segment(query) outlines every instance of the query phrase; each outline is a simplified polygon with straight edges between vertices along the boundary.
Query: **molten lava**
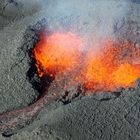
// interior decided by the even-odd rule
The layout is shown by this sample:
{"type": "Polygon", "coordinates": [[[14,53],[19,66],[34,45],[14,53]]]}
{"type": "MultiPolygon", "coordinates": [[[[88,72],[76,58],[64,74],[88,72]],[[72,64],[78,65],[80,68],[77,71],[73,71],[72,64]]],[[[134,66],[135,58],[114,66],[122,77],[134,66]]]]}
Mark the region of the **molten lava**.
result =
{"type": "Polygon", "coordinates": [[[85,43],[83,39],[72,33],[68,32],[69,33],[54,33],[46,37],[46,35],[41,36],[39,41],[36,45],[33,52],[37,63],[36,64],[38,71],[39,75],[42,76],[45,74],[55,77],[57,74],[62,75],[58,77],[64,77],[64,73],[73,73],[69,77],[70,81],[72,79],[83,84],[87,90],[91,90],[98,91],[102,90],[106,91],[110,90],[112,91],[120,87],[126,88],[131,86],[133,87],[135,82],[140,76],[140,47],[135,47],[135,43],[128,41],[117,42],[110,39],[103,41],[98,42],[97,44],[93,43],[92,47],[86,51],[82,52],[83,49],[84,51],[85,43]],[[97,46],[101,49],[97,54],[96,47],[97,46]]]}
{"type": "Polygon", "coordinates": [[[63,72],[69,70],[73,68],[77,65],[78,60],[80,56],[80,49],[81,49],[83,44],[81,39],[75,35],[71,33],[55,33],[46,38],[46,36],[45,35],[40,37],[42,38],[40,40],[36,45],[36,46],[34,50],[34,55],[37,61],[37,66],[40,77],[41,76],[45,73],[46,73],[51,76],[55,76],[56,73],[63,72]],[[40,69],[40,68],[44,70],[43,71],[41,70],[40,69]]]}
{"type": "Polygon", "coordinates": [[[140,50],[135,48],[133,43],[131,42],[121,42],[117,43],[109,40],[104,42],[103,42],[100,44],[104,46],[99,54],[95,54],[93,49],[89,50],[87,57],[85,74],[85,78],[83,79],[86,79],[87,83],[85,84],[86,88],[90,89],[99,90],[113,90],[120,87],[124,87],[125,88],[131,86],[133,87],[135,82],[140,76],[140,50]],[[134,64],[136,59],[138,59],[139,57],[139,64],[134,64]]]}

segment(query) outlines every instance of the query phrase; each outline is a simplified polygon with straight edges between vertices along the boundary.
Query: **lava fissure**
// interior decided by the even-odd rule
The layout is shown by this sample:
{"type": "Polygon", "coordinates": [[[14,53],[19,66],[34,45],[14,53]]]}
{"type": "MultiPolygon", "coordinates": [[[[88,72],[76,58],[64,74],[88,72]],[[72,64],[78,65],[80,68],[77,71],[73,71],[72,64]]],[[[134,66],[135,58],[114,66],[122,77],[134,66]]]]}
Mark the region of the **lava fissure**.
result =
{"type": "Polygon", "coordinates": [[[122,87],[123,88],[134,87],[134,83],[140,76],[140,49],[135,47],[135,43],[128,40],[122,41],[115,41],[111,39],[108,39],[100,41],[94,41],[91,47],[87,50],[83,52],[86,42],[82,37],[78,37],[76,34],[68,32],[69,33],[60,33],[56,32],[46,37],[44,33],[40,38],[40,41],[38,42],[33,50],[34,56],[36,60],[36,68],[37,66],[39,76],[41,77],[45,74],[49,75],[52,77],[58,77],[57,75],[61,75],[57,79],[57,81],[66,80],[63,78],[67,76],[64,75],[68,75],[70,81],[73,81],[73,83],[82,83],[87,90],[102,91],[114,91],[118,88],[122,87]],[[67,74],[71,72],[71,75],[67,74]],[[84,53],[84,58],[83,56],[84,53]]]}
{"type": "Polygon", "coordinates": [[[39,96],[38,100],[33,104],[28,107],[14,111],[13,111],[0,115],[1,122],[0,127],[0,132],[4,135],[10,135],[12,131],[14,131],[23,127],[34,119],[45,105],[47,98],[48,105],[52,103],[57,101],[61,101],[65,104],[70,103],[74,99],[82,95],[89,95],[103,91],[113,91],[114,95],[113,94],[101,97],[96,97],[101,101],[107,101],[113,98],[119,97],[121,93],[117,91],[118,87],[124,89],[130,87],[134,87],[134,84],[137,79],[140,78],[140,47],[135,47],[134,43],[130,41],[114,41],[110,39],[103,40],[99,42],[95,40],[92,45],[89,49],[85,51],[86,41],[82,37],[78,37],[76,34],[68,32],[68,33],[57,33],[48,34],[46,37],[46,34],[41,35],[32,52],[30,51],[33,55],[32,62],[34,66],[28,71],[27,76],[29,80],[33,85],[35,89],[44,94],[39,96]],[[37,73],[38,72],[37,78],[35,78],[37,73]],[[77,84],[81,85],[83,86],[77,86],[77,84]],[[64,95],[61,94],[65,91],[64,95]]]}

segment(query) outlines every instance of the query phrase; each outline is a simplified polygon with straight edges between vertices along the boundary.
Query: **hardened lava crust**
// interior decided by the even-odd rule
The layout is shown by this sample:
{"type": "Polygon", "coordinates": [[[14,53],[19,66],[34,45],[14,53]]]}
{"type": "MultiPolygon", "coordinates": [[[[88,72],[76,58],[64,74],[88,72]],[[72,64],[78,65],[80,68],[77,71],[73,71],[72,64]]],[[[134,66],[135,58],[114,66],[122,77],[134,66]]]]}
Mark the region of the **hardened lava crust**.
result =
{"type": "MultiPolygon", "coordinates": [[[[81,35],[91,34],[93,29],[99,29],[93,25],[99,25],[99,23],[102,19],[95,23],[100,11],[101,13],[110,14],[105,12],[101,12],[103,9],[96,10],[96,7],[100,5],[104,6],[105,5],[103,1],[99,4],[92,5],[92,1],[88,0],[81,3],[81,0],[68,0],[68,4],[61,0],[59,2],[56,0],[39,0],[30,1],[24,0],[0,0],[0,115],[0,140],[13,140],[17,139],[30,140],[90,140],[140,140],[140,79],[137,80],[134,88],[119,89],[114,92],[107,92],[93,93],[85,91],[81,84],[77,84],[76,86],[68,88],[66,91],[62,91],[56,88],[57,94],[58,96],[52,96],[51,91],[54,90],[53,85],[55,82],[47,78],[52,85],[48,85],[48,82],[43,85],[45,79],[40,79],[34,66],[34,61],[31,56],[35,43],[39,40],[37,33],[43,30],[47,30],[49,32],[62,31],[69,32],[67,31],[77,32],[81,35]]],[[[123,39],[135,41],[135,47],[139,47],[140,39],[140,5],[139,0],[126,0],[128,8],[127,14],[123,17],[121,22],[117,20],[113,19],[114,23],[114,33],[118,39],[123,39]]],[[[110,9],[113,7],[120,8],[123,4],[115,1],[115,4],[108,2],[109,7],[106,9],[110,9]]]]}

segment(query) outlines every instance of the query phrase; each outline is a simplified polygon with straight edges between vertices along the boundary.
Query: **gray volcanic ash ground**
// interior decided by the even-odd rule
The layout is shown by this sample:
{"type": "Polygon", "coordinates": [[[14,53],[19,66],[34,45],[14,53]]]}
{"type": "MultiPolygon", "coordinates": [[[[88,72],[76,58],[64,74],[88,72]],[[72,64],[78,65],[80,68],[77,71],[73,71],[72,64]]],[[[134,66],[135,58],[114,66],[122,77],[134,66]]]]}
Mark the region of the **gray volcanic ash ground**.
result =
{"type": "MultiPolygon", "coordinates": [[[[61,31],[71,31],[83,36],[91,43],[90,41],[96,33],[97,39],[103,39],[111,36],[114,39],[128,39],[135,42],[137,48],[139,47],[140,41],[140,0],[70,0],[4,0],[0,0],[0,114],[18,109],[20,108],[27,107],[35,102],[40,94],[33,84],[33,79],[29,79],[28,74],[30,68],[31,68],[29,56],[25,52],[32,48],[37,39],[34,30],[39,30],[44,28],[44,25],[50,32],[61,31]]],[[[77,95],[77,89],[74,88],[69,91],[74,97],[68,96],[68,99],[60,100],[59,101],[44,107],[33,121],[25,125],[22,129],[18,126],[16,130],[11,130],[9,134],[0,134],[0,140],[78,140],[140,140],[140,80],[137,80],[135,88],[130,88],[119,90],[115,94],[103,92],[99,94],[93,94],[90,96],[77,95]]],[[[89,47],[88,45],[84,49],[88,51],[89,47]]],[[[0,119],[0,127],[3,122],[0,119]]],[[[100,50],[103,48],[97,48],[97,51],[100,50]]]]}

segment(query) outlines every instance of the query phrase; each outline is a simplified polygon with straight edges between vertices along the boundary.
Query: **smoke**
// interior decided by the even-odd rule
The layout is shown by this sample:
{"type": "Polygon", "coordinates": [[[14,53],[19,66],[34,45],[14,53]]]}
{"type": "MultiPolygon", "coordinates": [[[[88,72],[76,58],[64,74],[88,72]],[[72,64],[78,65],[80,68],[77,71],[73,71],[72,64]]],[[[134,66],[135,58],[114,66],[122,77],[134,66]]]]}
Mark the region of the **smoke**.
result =
{"type": "Polygon", "coordinates": [[[46,12],[45,16],[49,19],[51,19],[49,22],[50,29],[53,31],[60,31],[58,30],[65,31],[73,31],[82,36],[83,36],[88,43],[84,49],[88,48],[93,42],[93,40],[102,40],[108,38],[110,38],[115,39],[117,30],[121,27],[125,19],[129,9],[129,5],[130,3],[126,0],[120,1],[122,0],[66,0],[49,0],[45,1],[42,0],[44,3],[41,5],[46,8],[46,12]]]}
{"type": "MultiPolygon", "coordinates": [[[[120,28],[122,26],[127,14],[129,10],[130,0],[77,0],[36,0],[32,1],[24,0],[24,5],[28,5],[26,9],[31,9],[31,11],[36,11],[40,10],[44,11],[42,13],[44,17],[48,20],[48,26],[47,28],[53,32],[62,31],[67,31],[74,32],[81,36],[85,39],[85,48],[81,49],[83,50],[88,50],[93,44],[94,40],[98,41],[103,40],[108,38],[115,39],[116,39],[116,34],[120,28]],[[32,9],[31,7],[32,4],[32,9]]],[[[97,50],[101,48],[101,44],[94,47],[97,50]]]]}
{"type": "MultiPolygon", "coordinates": [[[[114,0],[72,0],[66,0],[68,1],[62,0],[48,0],[45,6],[47,10],[47,15],[52,17],[61,18],[71,18],[71,20],[72,20],[77,17],[80,21],[76,23],[78,24],[82,24],[85,22],[91,26],[93,26],[98,29],[99,34],[104,34],[106,35],[112,32],[114,23],[116,21],[122,21],[122,18],[125,17],[126,12],[127,14],[128,8],[129,6],[127,1],[123,0],[124,1],[114,0]]],[[[64,19],[62,20],[66,20],[68,19],[64,19]]],[[[81,26],[83,25],[78,25],[81,26]]]]}
{"type": "Polygon", "coordinates": [[[87,39],[93,37],[93,36],[100,39],[102,38],[115,37],[115,33],[117,29],[118,28],[122,26],[125,17],[128,12],[129,8],[130,0],[78,0],[29,0],[17,0],[23,4],[25,8],[24,12],[29,11],[33,13],[40,11],[45,11],[41,13],[43,14],[43,16],[47,18],[49,20],[48,22],[50,27],[52,31],[63,30],[71,30],[76,32],[79,34],[83,34],[87,39]]]}
{"type": "Polygon", "coordinates": [[[112,36],[115,31],[114,27],[115,27],[117,23],[120,27],[123,22],[124,17],[125,18],[128,8],[128,3],[124,2],[117,1],[111,0],[113,1],[100,1],[96,2],[94,6],[95,8],[95,10],[97,14],[95,14],[92,16],[96,18],[95,22],[96,21],[97,26],[95,26],[95,34],[99,37],[108,37],[112,36]]]}

